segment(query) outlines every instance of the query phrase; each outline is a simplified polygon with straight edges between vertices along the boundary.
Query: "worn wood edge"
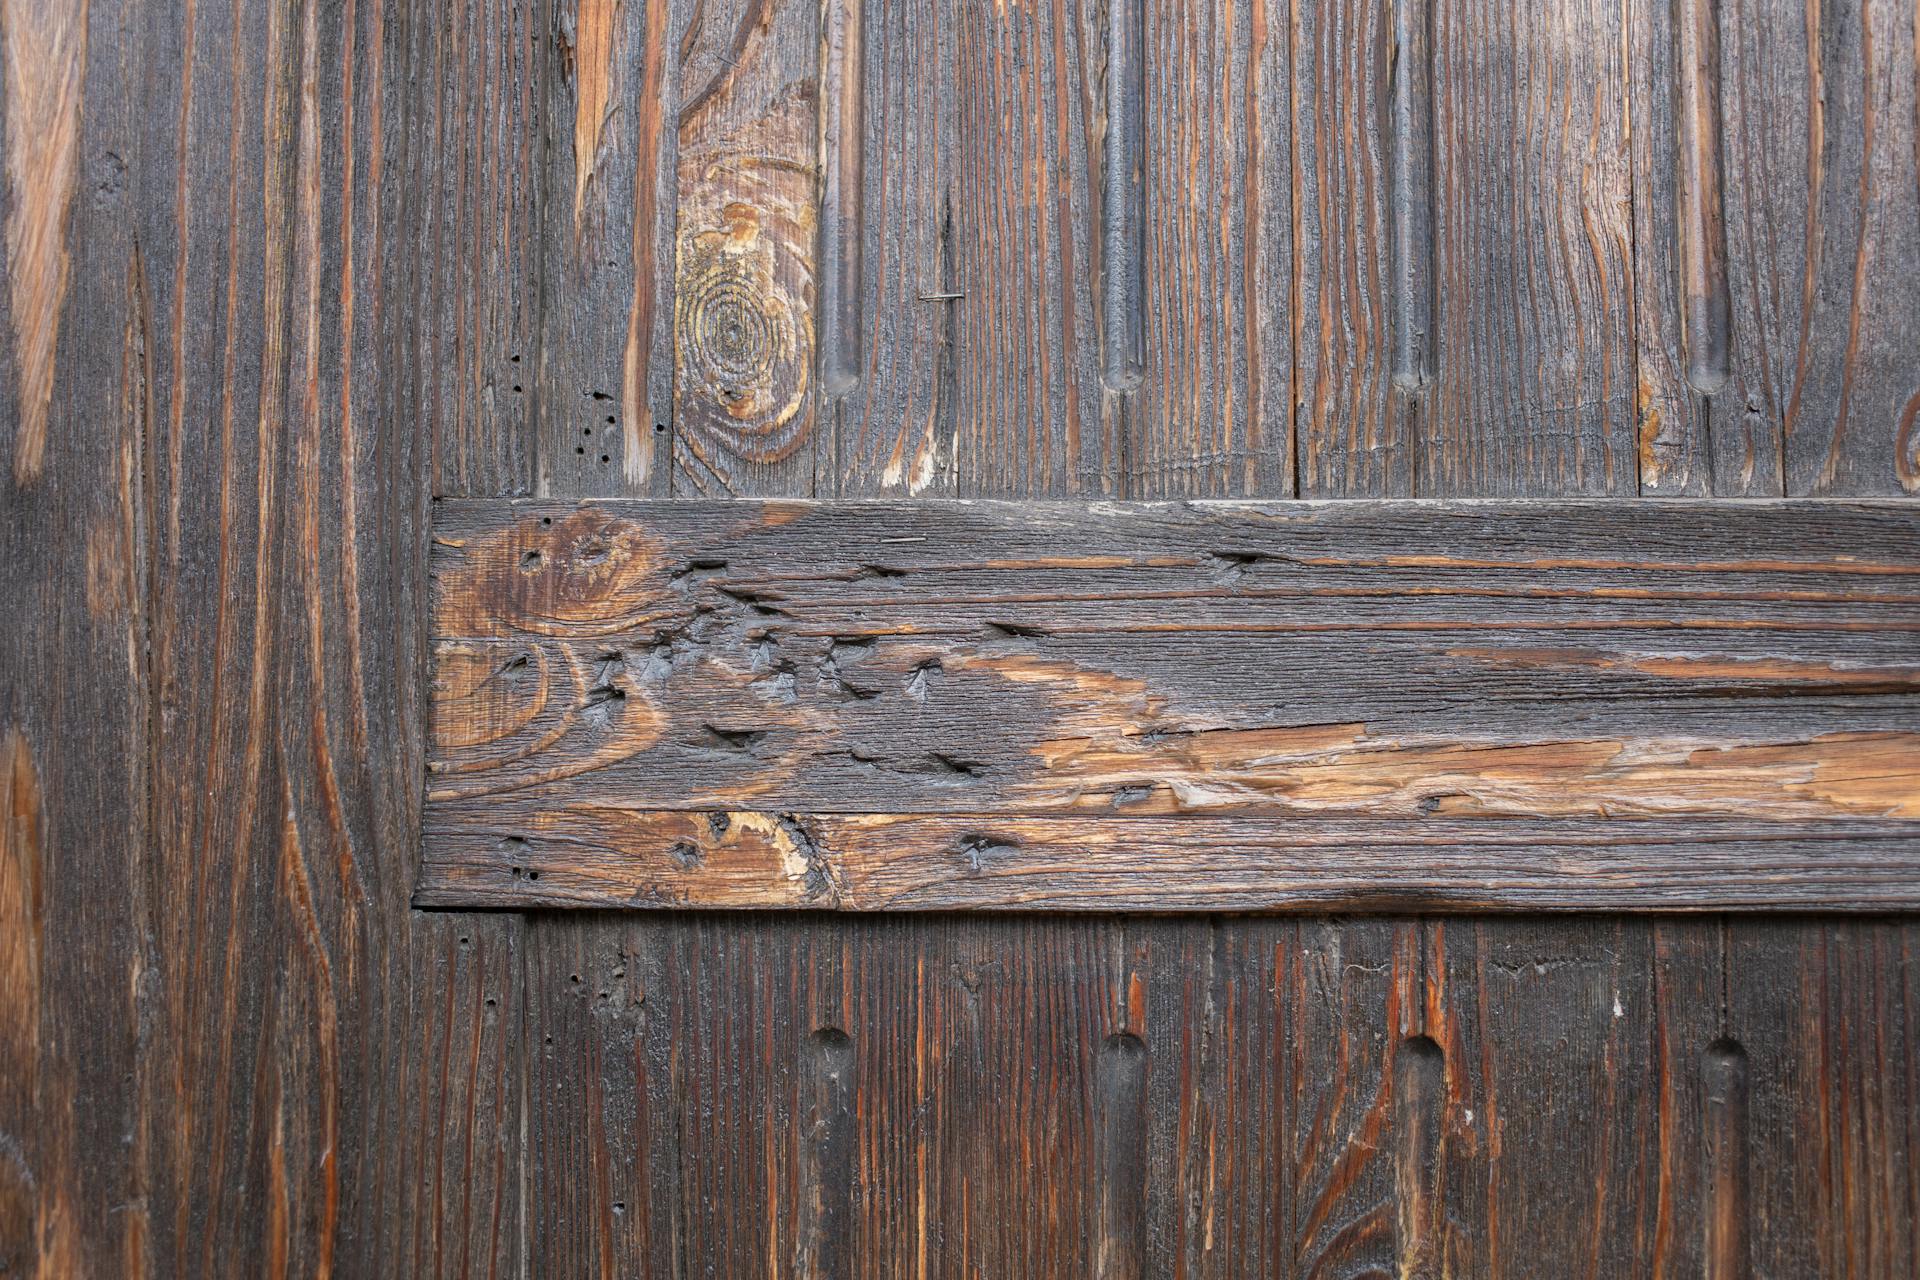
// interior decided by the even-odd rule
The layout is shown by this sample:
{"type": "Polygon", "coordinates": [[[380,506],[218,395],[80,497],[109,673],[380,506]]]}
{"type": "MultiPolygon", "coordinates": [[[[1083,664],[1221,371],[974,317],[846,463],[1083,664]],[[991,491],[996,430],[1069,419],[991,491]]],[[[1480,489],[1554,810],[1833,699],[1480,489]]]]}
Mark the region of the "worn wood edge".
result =
{"type": "Polygon", "coordinates": [[[633,838],[616,845],[525,836],[475,815],[468,823],[429,823],[416,906],[423,908],[825,909],[852,912],[977,910],[1273,913],[1378,910],[1437,912],[1566,911],[1680,912],[1735,911],[1880,912],[1920,908],[1920,823],[1834,821],[1799,824],[1649,822],[1369,821],[1278,822],[1244,818],[1012,818],[1002,814],[781,813],[756,811],[625,811],[633,838]]]}
{"type": "Polygon", "coordinates": [[[1068,511],[1077,507],[1102,514],[1151,513],[1188,509],[1311,509],[1356,513],[1441,511],[1463,509],[1488,513],[1508,509],[1535,514],[1559,508],[1627,513],[1702,512],[1780,508],[1802,511],[1827,509],[1898,514],[1920,520],[1920,498],[1891,496],[1788,496],[1760,494],[1706,497],[1678,495],[1614,496],[1577,495],[1530,498],[1507,496],[1315,497],[1235,497],[1162,499],[953,497],[904,498],[884,496],[745,498],[672,498],[442,495],[431,498],[436,527],[447,517],[471,523],[490,512],[605,508],[614,513],[703,509],[744,515],[758,509],[809,511],[817,509],[896,509],[936,520],[942,508],[1068,511]]]}

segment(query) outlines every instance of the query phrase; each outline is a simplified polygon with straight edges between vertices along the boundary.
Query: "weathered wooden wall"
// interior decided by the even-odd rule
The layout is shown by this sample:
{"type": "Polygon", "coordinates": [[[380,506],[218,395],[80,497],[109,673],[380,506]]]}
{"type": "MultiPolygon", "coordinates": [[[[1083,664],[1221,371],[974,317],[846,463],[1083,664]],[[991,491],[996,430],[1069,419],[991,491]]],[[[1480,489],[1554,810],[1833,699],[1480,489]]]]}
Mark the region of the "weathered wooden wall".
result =
{"type": "Polygon", "coordinates": [[[777,918],[476,917],[416,912],[425,568],[431,495],[1079,496],[1908,495],[1920,482],[1914,10],[1887,0],[1620,0],[1034,5],[547,0],[5,0],[0,523],[0,1039],[0,1270],[49,1275],[316,1274],[1456,1274],[1913,1275],[1920,1045],[1909,978],[1920,932],[1902,920],[777,918]]]}
{"type": "MultiPolygon", "coordinates": [[[[683,348],[664,265],[700,230],[664,214],[694,134],[641,121],[650,169],[603,143],[580,217],[548,216],[568,261],[596,264],[590,288],[550,272],[545,306],[571,337],[542,393],[540,495],[1165,497],[1893,494],[1912,492],[1919,361],[1896,273],[1916,265],[1911,17],[1889,7],[1599,3],[1523,7],[1410,0],[1367,5],[826,6],[813,308],[819,379],[777,461],[682,426],[693,387],[661,373],[683,348]],[[607,445],[585,444],[591,388],[614,396],[631,426],[607,445]],[[1676,24],[1727,38],[1722,58],[1676,59],[1676,24]],[[586,359],[618,388],[566,375],[586,359]]],[[[1533,1274],[1550,1258],[1586,1275],[1902,1274],[1911,1269],[1915,1059],[1904,924],[1608,920],[1043,921],[620,920],[568,917],[528,925],[530,1229],[548,1269],[866,1274],[1533,1274]]],[[[618,84],[658,86],[666,122],[718,81],[732,128],[803,68],[729,65],[790,56],[711,6],[634,9],[590,57],[618,84]]],[[[552,117],[580,120],[593,80],[549,79],[552,117]]],[[[768,4],[762,26],[814,21],[768,4]]]]}

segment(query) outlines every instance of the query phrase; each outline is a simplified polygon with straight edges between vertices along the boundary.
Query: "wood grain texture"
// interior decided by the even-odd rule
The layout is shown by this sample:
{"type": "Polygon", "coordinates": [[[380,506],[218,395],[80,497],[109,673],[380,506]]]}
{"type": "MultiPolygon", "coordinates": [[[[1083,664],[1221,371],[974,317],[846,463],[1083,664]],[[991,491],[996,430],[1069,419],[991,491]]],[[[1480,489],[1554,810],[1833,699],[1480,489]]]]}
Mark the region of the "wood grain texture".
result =
{"type": "Polygon", "coordinates": [[[812,492],[818,451],[817,333],[819,204],[820,6],[781,0],[758,3],[701,8],[681,47],[674,273],[674,490],[694,494],[812,492]]]}
{"type": "Polygon", "coordinates": [[[422,262],[420,294],[406,303],[421,328],[423,406],[440,428],[432,434],[435,494],[530,493],[535,439],[540,300],[549,27],[554,19],[546,0],[461,0],[422,11],[418,37],[409,45],[410,127],[419,130],[418,195],[390,234],[403,234],[422,262]]]}
{"type": "Polygon", "coordinates": [[[1717,492],[1890,494],[1920,491],[1920,434],[1914,427],[1920,384],[1915,368],[1910,299],[1900,284],[1920,262],[1920,181],[1915,171],[1915,16],[1910,7],[1873,1],[1811,6],[1726,0],[1721,19],[1726,231],[1733,326],[1728,383],[1713,395],[1710,410],[1717,492]]]}
{"type": "Polygon", "coordinates": [[[1911,1154],[1920,1138],[1915,1099],[1916,1049],[1911,989],[1913,925],[1892,921],[1851,924],[1802,920],[1758,928],[1736,921],[1729,940],[1728,1023],[1745,1059],[1747,1128],[1752,1146],[1746,1169],[1747,1246],[1754,1274],[1810,1273],[1876,1277],[1910,1275],[1917,1264],[1911,1154]]]}
{"type": "Polygon", "coordinates": [[[673,334],[675,185],[679,134],[672,116],[685,75],[685,33],[694,5],[622,4],[606,0],[556,0],[538,35],[546,132],[539,158],[539,365],[530,373],[537,411],[537,492],[570,494],[665,494],[669,485],[674,364],[673,334]]]}
{"type": "Polygon", "coordinates": [[[0,64],[4,64],[6,99],[6,243],[11,346],[14,365],[14,480],[23,487],[36,480],[44,463],[58,347],[70,279],[69,221],[79,176],[83,81],[87,64],[88,0],[53,0],[48,4],[13,0],[0,13],[0,64]]]}
{"type": "Polygon", "coordinates": [[[1549,1257],[1577,1275],[1640,1274],[1653,1251],[1660,1162],[1653,1154],[1662,1135],[1656,1090],[1637,1086],[1656,1075],[1650,1057],[1653,1014],[1649,925],[1615,917],[1559,921],[1462,922],[1431,926],[1427,1032],[1444,1053],[1446,1093],[1439,1149],[1444,1194],[1441,1274],[1497,1276],[1528,1273],[1549,1257]]]}
{"type": "Polygon", "coordinates": [[[1624,6],[1616,0],[1569,0],[1519,9],[1475,0],[1432,0],[1434,125],[1434,379],[1416,472],[1416,493],[1434,496],[1629,494],[1635,491],[1633,335],[1624,301],[1630,296],[1632,240],[1624,6]]]}
{"type": "Polygon", "coordinates": [[[432,774],[425,901],[841,906],[1076,905],[1071,885],[1084,879],[1089,904],[1265,906],[1351,894],[1400,855],[1410,873],[1383,875],[1379,893],[1510,904],[1702,905],[1766,902],[1850,905],[1898,892],[1915,819],[1915,600],[1904,584],[1920,573],[1920,528],[1904,506],[1211,505],[1042,508],[1003,504],[557,504],[441,503],[436,528],[432,774]],[[1818,824],[1851,823],[1837,844],[1818,824]]]}
{"type": "Polygon", "coordinates": [[[91,5],[7,6],[0,14],[7,123],[6,349],[0,363],[0,584],[10,604],[0,625],[0,1275],[31,1277],[138,1274],[150,1265],[156,1227],[147,1154],[161,1121],[149,1109],[148,1021],[156,968],[146,932],[150,669],[144,657],[148,510],[142,462],[146,349],[136,310],[138,257],[123,174],[102,157],[132,154],[140,120],[132,102],[119,102],[113,35],[134,16],[109,0],[91,5]]]}
{"type": "MultiPolygon", "coordinates": [[[[1131,2],[1101,5],[1063,4],[952,7],[954,59],[949,92],[956,136],[951,235],[954,272],[944,292],[956,293],[956,479],[958,493],[1003,496],[1117,495],[1121,481],[1122,389],[1106,385],[1107,269],[1113,266],[1138,287],[1133,260],[1111,262],[1110,244],[1138,250],[1136,238],[1112,232],[1123,212],[1109,208],[1107,146],[1116,107],[1126,114],[1115,142],[1139,146],[1138,74],[1109,82],[1107,54],[1116,22],[1139,30],[1143,10],[1131,2]]],[[[1137,205],[1145,181],[1122,164],[1110,172],[1137,205]]],[[[1116,283],[1115,300],[1135,296],[1116,283]]],[[[1121,305],[1112,313],[1145,318],[1121,305]]]]}
{"type": "Polygon", "coordinates": [[[1293,205],[1297,457],[1301,497],[1407,496],[1413,493],[1418,414],[1431,372],[1432,56],[1426,40],[1431,17],[1427,0],[1343,1],[1299,8],[1293,23],[1296,137],[1290,186],[1293,205]]]}
{"type": "Polygon", "coordinates": [[[969,192],[954,183],[960,160],[956,112],[946,96],[955,60],[952,28],[942,7],[839,0],[830,7],[830,55],[826,68],[822,234],[825,275],[834,305],[823,310],[823,402],[834,426],[834,493],[952,496],[956,482],[956,435],[959,419],[958,326],[965,295],[959,292],[955,218],[967,216],[969,192]]]}
{"type": "Polygon", "coordinates": [[[1289,131],[1275,126],[1284,116],[1291,91],[1284,10],[1267,0],[1171,7],[1130,0],[1114,4],[1110,29],[1125,37],[1111,56],[1108,119],[1101,164],[1118,179],[1138,173],[1137,215],[1119,219],[1111,200],[1099,209],[1109,233],[1097,265],[1109,278],[1101,335],[1107,346],[1107,386],[1124,392],[1124,494],[1137,497],[1283,496],[1293,492],[1292,363],[1289,131]],[[1114,259],[1125,255],[1136,278],[1114,281],[1114,259]],[[1122,124],[1138,133],[1129,147],[1122,124]]]}
{"type": "Polygon", "coordinates": [[[517,928],[509,919],[416,918],[406,904],[417,855],[423,525],[435,436],[454,438],[458,413],[409,372],[424,365],[434,265],[415,256],[409,218],[444,198],[444,156],[411,122],[420,105],[443,101],[439,14],[398,4],[121,6],[94,0],[88,18],[68,304],[39,480],[4,501],[7,561],[34,625],[6,630],[7,855],[0,932],[27,939],[29,1017],[8,1020],[0,1215],[5,1270],[40,1275],[497,1274],[510,1268],[518,1242],[517,928]],[[15,1059],[23,1030],[39,1060],[15,1059]]]}
{"type": "Polygon", "coordinates": [[[1639,493],[1649,496],[1695,496],[1711,491],[1714,479],[1705,395],[1689,378],[1688,315],[1680,273],[1688,249],[1686,229],[1720,231],[1719,242],[1724,249],[1724,201],[1699,200],[1693,221],[1682,226],[1683,196],[1719,190],[1722,100],[1718,42],[1701,36],[1717,27],[1719,0],[1687,0],[1679,5],[1629,4],[1627,12],[1633,213],[1633,317],[1636,346],[1635,424],[1639,493]]]}

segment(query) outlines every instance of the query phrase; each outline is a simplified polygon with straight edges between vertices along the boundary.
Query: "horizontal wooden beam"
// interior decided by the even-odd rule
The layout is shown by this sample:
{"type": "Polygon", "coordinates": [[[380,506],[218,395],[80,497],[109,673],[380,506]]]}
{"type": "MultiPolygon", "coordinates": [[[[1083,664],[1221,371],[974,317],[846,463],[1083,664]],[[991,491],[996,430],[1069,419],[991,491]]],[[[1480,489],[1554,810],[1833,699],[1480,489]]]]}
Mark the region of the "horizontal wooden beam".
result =
{"type": "Polygon", "coordinates": [[[423,905],[1266,910],[1297,908],[1887,909],[1920,906],[1920,505],[1805,502],[1107,504],[923,503],[547,503],[498,500],[437,503],[423,905]]]}

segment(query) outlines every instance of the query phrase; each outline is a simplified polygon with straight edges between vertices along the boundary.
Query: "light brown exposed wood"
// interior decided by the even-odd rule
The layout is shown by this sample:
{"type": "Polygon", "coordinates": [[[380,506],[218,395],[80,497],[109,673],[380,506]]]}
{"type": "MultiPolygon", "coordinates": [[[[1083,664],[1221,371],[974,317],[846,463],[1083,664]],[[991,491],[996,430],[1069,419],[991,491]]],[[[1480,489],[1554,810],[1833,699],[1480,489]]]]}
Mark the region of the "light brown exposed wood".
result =
{"type": "Polygon", "coordinates": [[[88,0],[10,0],[0,11],[0,47],[4,52],[6,98],[7,268],[14,358],[17,363],[13,465],[15,483],[24,487],[39,476],[46,447],[56,359],[70,273],[69,216],[79,173],[80,116],[87,59],[88,0]]]}

